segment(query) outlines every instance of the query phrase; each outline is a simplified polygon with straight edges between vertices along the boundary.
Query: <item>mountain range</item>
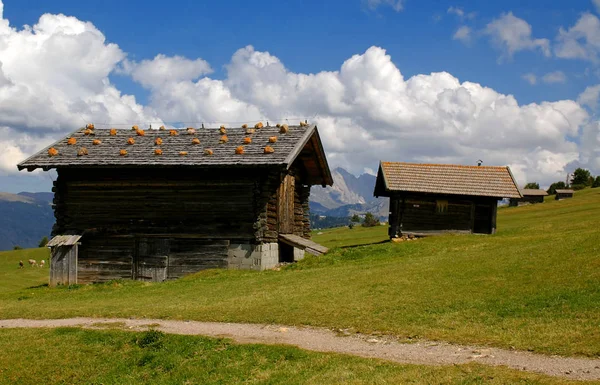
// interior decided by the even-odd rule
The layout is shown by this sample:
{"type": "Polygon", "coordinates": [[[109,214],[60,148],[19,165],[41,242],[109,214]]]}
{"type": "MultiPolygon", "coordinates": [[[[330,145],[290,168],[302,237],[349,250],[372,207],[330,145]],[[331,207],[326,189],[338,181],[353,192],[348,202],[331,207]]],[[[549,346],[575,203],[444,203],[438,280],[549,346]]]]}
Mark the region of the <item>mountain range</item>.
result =
{"type": "Polygon", "coordinates": [[[389,208],[389,200],[386,198],[375,198],[373,195],[375,185],[376,177],[370,174],[363,174],[357,177],[342,168],[332,169],[333,185],[325,188],[318,186],[314,186],[311,190],[310,204],[311,214],[318,214],[323,216],[342,217],[347,217],[356,214],[362,214],[369,212],[382,219],[387,219],[389,208]]]}
{"type": "MultiPolygon", "coordinates": [[[[8,250],[18,246],[25,248],[37,247],[42,237],[50,235],[54,220],[52,205],[53,193],[47,192],[34,193],[24,192],[13,194],[0,192],[0,250],[8,250]]],[[[341,168],[337,168],[332,171],[334,184],[325,188],[318,186],[312,187],[310,205],[312,214],[316,214],[320,216],[345,218],[357,214],[362,214],[370,212],[382,219],[387,219],[388,211],[388,200],[384,198],[374,198],[373,193],[376,177],[369,174],[363,174],[357,177],[341,168]]],[[[347,221],[339,219],[336,223],[344,223],[347,221]]]]}
{"type": "Polygon", "coordinates": [[[54,216],[51,204],[52,204],[53,194],[48,192],[36,193],[22,192],[18,194],[13,194],[0,192],[0,250],[8,250],[18,246],[25,248],[36,247],[44,236],[49,237],[54,223],[54,216]]]}

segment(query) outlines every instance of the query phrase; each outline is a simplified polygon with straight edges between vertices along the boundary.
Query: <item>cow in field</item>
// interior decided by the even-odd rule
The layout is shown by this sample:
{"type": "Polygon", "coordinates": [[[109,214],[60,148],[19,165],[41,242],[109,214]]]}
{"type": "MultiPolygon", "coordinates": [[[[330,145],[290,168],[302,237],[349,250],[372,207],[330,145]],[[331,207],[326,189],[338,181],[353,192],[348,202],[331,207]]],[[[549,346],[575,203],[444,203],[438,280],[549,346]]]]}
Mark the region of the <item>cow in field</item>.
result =
{"type": "Polygon", "coordinates": [[[45,260],[41,260],[39,264],[40,269],[41,268],[45,267],[45,260]]]}
{"type": "Polygon", "coordinates": [[[28,262],[30,266],[31,267],[38,266],[37,263],[38,262],[34,259],[29,259],[28,262]]]}
{"type": "Polygon", "coordinates": [[[19,262],[19,267],[21,270],[24,266],[24,264],[22,260],[20,261],[19,262]]]}

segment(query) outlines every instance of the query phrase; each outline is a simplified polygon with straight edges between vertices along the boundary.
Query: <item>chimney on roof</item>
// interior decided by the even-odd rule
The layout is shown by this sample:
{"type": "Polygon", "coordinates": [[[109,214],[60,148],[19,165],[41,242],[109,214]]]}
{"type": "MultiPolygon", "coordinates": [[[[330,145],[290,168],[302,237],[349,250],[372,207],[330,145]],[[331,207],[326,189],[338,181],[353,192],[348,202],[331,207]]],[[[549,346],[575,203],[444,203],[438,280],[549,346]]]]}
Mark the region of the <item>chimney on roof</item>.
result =
{"type": "Polygon", "coordinates": [[[482,160],[478,160],[477,162],[477,166],[482,166],[480,165],[484,162],[482,160]]]}

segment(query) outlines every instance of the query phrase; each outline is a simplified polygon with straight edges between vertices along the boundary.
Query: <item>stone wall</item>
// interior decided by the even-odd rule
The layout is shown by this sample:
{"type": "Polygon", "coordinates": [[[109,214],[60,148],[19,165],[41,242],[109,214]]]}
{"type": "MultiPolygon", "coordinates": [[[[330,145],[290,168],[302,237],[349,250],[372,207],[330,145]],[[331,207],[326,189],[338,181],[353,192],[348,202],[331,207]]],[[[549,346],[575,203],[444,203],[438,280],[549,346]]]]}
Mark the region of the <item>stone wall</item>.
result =
{"type": "Polygon", "coordinates": [[[260,244],[232,244],[229,246],[228,257],[228,268],[233,269],[260,270],[270,269],[276,266],[279,261],[279,247],[278,243],[264,243],[260,244]]]}

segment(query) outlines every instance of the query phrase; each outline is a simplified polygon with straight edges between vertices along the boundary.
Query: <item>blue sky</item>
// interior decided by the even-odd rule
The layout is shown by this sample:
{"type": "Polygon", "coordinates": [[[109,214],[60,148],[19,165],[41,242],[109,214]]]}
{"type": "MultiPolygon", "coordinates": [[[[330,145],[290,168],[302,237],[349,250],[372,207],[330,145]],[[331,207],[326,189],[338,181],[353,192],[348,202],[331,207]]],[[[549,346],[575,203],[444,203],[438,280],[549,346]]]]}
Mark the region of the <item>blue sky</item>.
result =
{"type": "MultiPolygon", "coordinates": [[[[254,49],[242,59],[247,64],[263,56],[280,63],[287,75],[340,71],[342,64],[357,54],[368,63],[367,51],[373,46],[383,49],[405,81],[416,75],[446,72],[461,82],[469,81],[493,90],[499,99],[513,94],[523,115],[518,122],[508,120],[488,129],[500,133],[493,143],[481,143],[490,133],[481,132],[467,144],[462,139],[448,146],[434,140],[428,147],[426,138],[415,138],[416,153],[408,148],[400,155],[390,146],[388,153],[398,157],[390,160],[460,162],[485,155],[495,164],[513,164],[521,178],[550,182],[579,164],[596,171],[598,145],[582,149],[581,140],[595,137],[595,105],[599,93],[593,89],[588,104],[579,101],[580,112],[567,116],[575,107],[553,105],[550,112],[541,110],[544,103],[568,100],[575,103],[586,88],[598,85],[597,45],[593,45],[596,29],[583,37],[576,31],[569,36],[588,50],[585,55],[560,50],[558,35],[574,26],[588,14],[594,23],[598,10],[594,1],[557,1],[509,0],[500,2],[388,0],[312,1],[144,1],[4,0],[4,18],[17,33],[38,23],[43,14],[72,16],[76,20],[57,19],[52,22],[64,26],[87,21],[106,38],[102,50],[112,43],[120,50],[100,73],[107,72],[106,80],[123,95],[132,95],[147,116],[168,121],[167,104],[172,109],[182,99],[165,94],[166,82],[161,83],[163,90],[134,71],[144,60],[150,64],[157,55],[181,58],[189,64],[198,58],[213,68],[205,74],[200,69],[186,81],[191,91],[203,77],[216,81],[230,92],[235,103],[244,103],[245,111],[256,111],[257,116],[273,116],[273,107],[242,93],[254,84],[234,71],[247,75],[246,66],[232,64],[232,55],[250,44],[254,49]],[[526,132],[541,131],[524,146],[510,142],[511,124],[527,126],[526,132]],[[531,31],[512,37],[509,22],[531,31]],[[566,116],[567,124],[554,123],[551,112],[566,116]],[[500,154],[502,146],[511,147],[504,159],[500,154]],[[534,102],[535,114],[523,107],[534,102]],[[123,71],[128,62],[133,69],[123,71]]],[[[353,113],[341,113],[339,109],[316,111],[326,131],[324,139],[340,137],[342,126],[363,126],[360,134],[376,141],[378,133],[368,127],[385,127],[387,138],[394,136],[404,144],[412,123],[418,131],[437,130],[445,135],[454,129],[470,135],[488,124],[476,119],[446,116],[449,111],[411,118],[396,125],[369,115],[370,109],[353,106],[353,113]]],[[[5,125],[19,154],[28,155],[35,149],[23,146],[19,135],[35,132],[45,144],[76,128],[55,117],[50,129],[39,123],[4,121],[0,110],[0,127],[5,125]]],[[[325,148],[331,150],[332,164],[345,167],[357,174],[375,168],[375,157],[353,155],[350,143],[346,152],[330,139],[325,148]]],[[[30,178],[0,170],[0,190],[48,190],[48,177],[30,178]]],[[[14,83],[20,77],[18,65],[9,65],[19,47],[13,47],[12,55],[0,53],[6,77],[14,83]]],[[[382,55],[374,55],[367,73],[354,73],[363,83],[367,77],[376,77],[378,65],[386,66],[382,55]]],[[[198,121],[216,121],[222,118],[195,107],[184,112],[198,121]]],[[[411,91],[410,98],[415,98],[435,83],[433,76],[411,91]]],[[[285,113],[311,114],[305,105],[288,105],[285,113]]],[[[122,120],[109,104],[105,104],[106,121],[122,120]]],[[[393,107],[400,103],[386,90],[377,89],[392,99],[381,103],[393,107]]],[[[66,96],[68,104],[79,98],[76,91],[66,96]]],[[[271,81],[267,72],[253,82],[271,81]]],[[[471,99],[483,92],[469,89],[471,99]]],[[[56,71],[63,71],[66,65],[62,62],[56,71]]],[[[99,119],[91,111],[88,119],[99,119]]],[[[199,98],[194,103],[208,103],[199,98]]],[[[329,82],[322,86],[328,92],[329,82]]]]}

